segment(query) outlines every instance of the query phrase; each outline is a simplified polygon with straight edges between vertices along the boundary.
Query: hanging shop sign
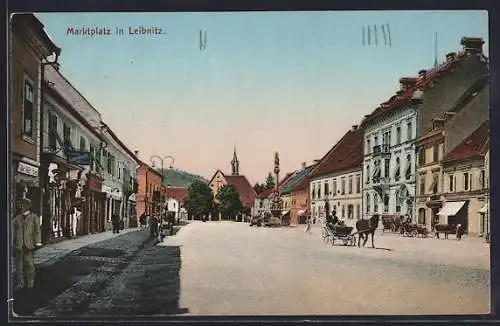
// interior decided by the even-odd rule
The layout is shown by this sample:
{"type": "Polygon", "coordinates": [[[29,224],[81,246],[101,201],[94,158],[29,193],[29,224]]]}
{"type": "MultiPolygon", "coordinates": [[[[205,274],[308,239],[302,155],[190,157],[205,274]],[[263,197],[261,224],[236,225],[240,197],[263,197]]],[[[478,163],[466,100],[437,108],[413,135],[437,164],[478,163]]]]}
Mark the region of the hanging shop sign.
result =
{"type": "Polygon", "coordinates": [[[66,154],[68,154],[68,163],[80,166],[90,165],[91,158],[90,157],[90,152],[74,151],[70,151],[66,154]]]}
{"type": "Polygon", "coordinates": [[[19,162],[17,171],[20,173],[35,177],[38,177],[39,171],[38,167],[33,166],[28,164],[24,162],[19,162]]]}

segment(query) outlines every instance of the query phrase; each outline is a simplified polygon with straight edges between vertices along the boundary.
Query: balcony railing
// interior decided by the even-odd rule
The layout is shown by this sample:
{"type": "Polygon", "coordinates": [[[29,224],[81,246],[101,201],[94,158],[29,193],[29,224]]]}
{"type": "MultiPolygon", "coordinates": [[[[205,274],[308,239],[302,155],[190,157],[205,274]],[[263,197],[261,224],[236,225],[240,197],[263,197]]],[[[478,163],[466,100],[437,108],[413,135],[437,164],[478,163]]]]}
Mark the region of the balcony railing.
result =
{"type": "Polygon", "coordinates": [[[390,152],[389,149],[389,145],[387,144],[383,144],[381,145],[377,145],[373,147],[373,153],[374,155],[387,154],[390,152]]]}
{"type": "Polygon", "coordinates": [[[441,196],[439,195],[433,194],[435,195],[432,195],[428,197],[428,201],[439,201],[441,196]]]}

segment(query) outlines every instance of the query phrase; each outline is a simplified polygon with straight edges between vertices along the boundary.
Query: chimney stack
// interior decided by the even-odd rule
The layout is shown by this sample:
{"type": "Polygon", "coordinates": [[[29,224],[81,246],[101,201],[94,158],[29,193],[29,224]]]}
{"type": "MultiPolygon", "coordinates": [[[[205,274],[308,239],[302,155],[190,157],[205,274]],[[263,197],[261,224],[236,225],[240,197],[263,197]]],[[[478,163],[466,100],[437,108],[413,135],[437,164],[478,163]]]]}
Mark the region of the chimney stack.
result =
{"type": "Polygon", "coordinates": [[[456,58],[456,54],[455,52],[451,52],[447,54],[446,55],[446,61],[451,61],[456,58]]]}
{"type": "Polygon", "coordinates": [[[403,77],[399,79],[399,81],[401,85],[401,90],[405,90],[413,86],[417,83],[418,79],[419,78],[411,77],[403,77]]]}
{"type": "Polygon", "coordinates": [[[448,123],[456,114],[456,112],[454,112],[448,111],[450,112],[445,112],[444,115],[444,123],[448,123]]]}
{"type": "Polygon", "coordinates": [[[424,69],[423,69],[419,71],[418,74],[420,78],[425,78],[427,73],[428,72],[424,69]]]}
{"type": "Polygon", "coordinates": [[[137,150],[135,150],[134,153],[137,158],[139,155],[139,151],[137,150]]]}
{"type": "Polygon", "coordinates": [[[60,63],[59,62],[55,62],[51,64],[53,65],[51,66],[53,66],[55,70],[59,71],[60,67],[60,63]]]}
{"type": "Polygon", "coordinates": [[[305,169],[306,167],[306,162],[302,162],[302,169],[305,169]]]}
{"type": "Polygon", "coordinates": [[[319,159],[316,159],[312,161],[314,162],[312,163],[317,164],[320,160],[319,159]]]}
{"type": "Polygon", "coordinates": [[[482,49],[484,42],[483,38],[465,37],[464,36],[461,40],[461,45],[463,45],[463,49],[466,53],[471,54],[479,54],[483,53],[483,49],[482,49]]]}
{"type": "Polygon", "coordinates": [[[352,127],[352,131],[356,131],[358,129],[358,125],[353,125],[352,127]]]}

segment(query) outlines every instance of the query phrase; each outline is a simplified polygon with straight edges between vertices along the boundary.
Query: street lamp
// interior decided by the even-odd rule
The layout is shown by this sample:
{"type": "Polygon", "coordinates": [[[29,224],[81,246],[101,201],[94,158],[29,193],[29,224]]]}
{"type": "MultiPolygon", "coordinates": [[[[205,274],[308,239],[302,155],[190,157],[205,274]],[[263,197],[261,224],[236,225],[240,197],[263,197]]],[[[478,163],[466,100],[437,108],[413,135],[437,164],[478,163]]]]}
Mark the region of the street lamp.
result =
{"type": "Polygon", "coordinates": [[[164,157],[163,158],[157,155],[152,155],[154,156],[151,156],[150,160],[152,164],[153,169],[155,165],[155,159],[157,159],[160,161],[161,165],[161,179],[163,184],[164,174],[163,176],[164,168],[164,162],[167,158],[171,160],[169,167],[171,170],[173,167],[173,165],[175,161],[173,157],[169,155],[168,155],[164,157]]]}

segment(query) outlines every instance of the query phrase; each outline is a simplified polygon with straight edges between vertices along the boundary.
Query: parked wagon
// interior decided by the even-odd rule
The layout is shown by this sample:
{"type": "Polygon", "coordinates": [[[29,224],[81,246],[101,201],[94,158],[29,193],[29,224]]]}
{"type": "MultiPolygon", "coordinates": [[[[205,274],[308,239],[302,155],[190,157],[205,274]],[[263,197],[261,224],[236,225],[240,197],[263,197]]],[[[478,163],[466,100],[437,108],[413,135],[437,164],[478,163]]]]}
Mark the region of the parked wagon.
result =
{"type": "Polygon", "coordinates": [[[394,233],[398,233],[401,232],[402,228],[403,221],[403,217],[399,215],[390,215],[386,216],[383,216],[382,218],[383,232],[389,231],[394,233]]]}
{"type": "Polygon", "coordinates": [[[428,231],[426,227],[422,225],[413,224],[409,223],[405,223],[402,227],[401,232],[403,236],[411,237],[415,237],[419,236],[423,237],[427,237],[429,232],[428,231]]]}
{"type": "Polygon", "coordinates": [[[352,231],[353,231],[353,227],[349,227],[344,225],[337,225],[333,226],[327,225],[323,228],[322,237],[324,242],[329,244],[334,245],[336,240],[342,241],[345,246],[350,245],[348,246],[353,246],[356,244],[356,240],[355,235],[352,231]]]}

